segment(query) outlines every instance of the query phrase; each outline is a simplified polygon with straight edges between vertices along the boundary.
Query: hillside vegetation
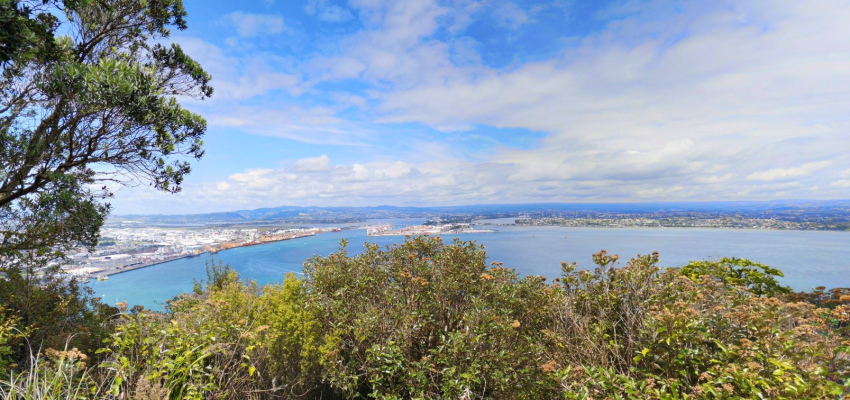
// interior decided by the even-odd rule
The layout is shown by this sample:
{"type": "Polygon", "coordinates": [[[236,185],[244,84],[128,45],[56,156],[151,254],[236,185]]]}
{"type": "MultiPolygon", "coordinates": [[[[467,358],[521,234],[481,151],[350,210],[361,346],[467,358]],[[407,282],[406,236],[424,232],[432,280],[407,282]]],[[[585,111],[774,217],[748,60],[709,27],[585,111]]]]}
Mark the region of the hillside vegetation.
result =
{"type": "Polygon", "coordinates": [[[207,280],[197,284],[195,290],[169,301],[165,314],[120,305],[121,313],[103,320],[103,347],[95,352],[72,348],[46,348],[33,358],[20,359],[21,335],[27,332],[14,310],[0,308],[0,367],[7,370],[0,385],[0,398],[197,399],[295,398],[316,399],[374,398],[379,399],[533,399],[842,398],[850,386],[850,289],[794,293],[776,283],[777,270],[743,259],[694,262],[680,269],[659,269],[657,254],[639,255],[624,263],[603,251],[594,256],[594,270],[578,270],[574,264],[562,264],[563,275],[552,283],[535,276],[523,277],[497,263],[487,264],[484,249],[471,242],[445,243],[437,237],[416,237],[386,249],[369,244],[362,255],[349,256],[345,241],[336,253],[306,261],[303,275],[288,274],[282,283],[260,287],[221,264],[209,266],[207,280]]]}

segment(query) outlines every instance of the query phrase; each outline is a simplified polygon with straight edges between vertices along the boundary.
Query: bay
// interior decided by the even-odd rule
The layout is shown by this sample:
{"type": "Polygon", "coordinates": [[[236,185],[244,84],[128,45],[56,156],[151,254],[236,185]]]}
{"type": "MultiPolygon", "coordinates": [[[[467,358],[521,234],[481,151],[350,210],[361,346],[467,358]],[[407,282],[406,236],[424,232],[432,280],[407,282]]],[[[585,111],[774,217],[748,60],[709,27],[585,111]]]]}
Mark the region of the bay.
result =
{"type": "MultiPolygon", "coordinates": [[[[662,266],[682,266],[691,260],[714,259],[734,256],[764,263],[785,272],[781,282],[797,290],[810,290],[816,286],[837,287],[850,287],[850,232],[754,230],[683,228],[580,228],[496,226],[497,233],[445,235],[444,240],[472,240],[484,246],[490,261],[498,261],[524,275],[542,275],[552,279],[560,274],[560,263],[577,261],[580,268],[592,268],[591,255],[602,249],[620,255],[621,265],[635,255],[659,251],[662,266]]],[[[160,309],[165,300],[192,289],[193,282],[206,278],[206,264],[214,259],[230,265],[244,278],[255,280],[261,285],[281,282],[287,272],[302,272],[304,261],[315,255],[325,256],[337,250],[342,239],[349,240],[348,250],[351,255],[361,253],[365,242],[389,245],[403,241],[402,236],[367,237],[363,228],[321,234],[311,237],[222,251],[217,254],[177,260],[112,276],[108,281],[90,283],[96,294],[109,304],[125,300],[132,305],[137,304],[153,309],[160,309]]],[[[415,225],[421,221],[407,221],[415,225]]]]}

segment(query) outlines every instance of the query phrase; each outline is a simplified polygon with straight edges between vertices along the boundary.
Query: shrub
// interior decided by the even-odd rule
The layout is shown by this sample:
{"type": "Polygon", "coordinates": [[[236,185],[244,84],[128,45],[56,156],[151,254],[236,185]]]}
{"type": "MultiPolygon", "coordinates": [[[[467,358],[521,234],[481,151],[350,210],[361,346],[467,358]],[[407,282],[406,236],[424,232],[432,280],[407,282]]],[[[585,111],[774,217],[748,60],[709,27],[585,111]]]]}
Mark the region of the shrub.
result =
{"type": "Polygon", "coordinates": [[[0,305],[0,372],[4,375],[8,368],[14,364],[13,353],[13,348],[9,345],[21,339],[26,336],[18,328],[20,319],[4,306],[0,305]]]}
{"type": "Polygon", "coordinates": [[[258,324],[263,327],[262,340],[267,349],[267,355],[265,375],[272,378],[286,392],[296,395],[312,393],[321,393],[322,388],[320,358],[321,340],[318,321],[313,309],[308,307],[309,293],[304,281],[297,278],[294,273],[286,274],[283,284],[268,285],[263,288],[263,294],[260,300],[263,312],[258,315],[258,324]]]}
{"type": "Polygon", "coordinates": [[[802,303],[787,303],[777,298],[763,298],[710,275],[692,279],[675,269],[662,270],[657,267],[657,255],[635,257],[624,268],[612,268],[617,257],[602,252],[593,257],[599,266],[593,271],[575,271],[573,266],[566,265],[557,288],[562,300],[554,305],[552,312],[554,327],[548,337],[553,354],[553,362],[561,366],[556,375],[563,386],[565,398],[617,397],[622,398],[744,398],[783,397],[824,398],[839,396],[845,389],[835,383],[848,373],[847,366],[835,363],[846,355],[837,337],[826,330],[827,322],[815,307],[802,303]]]}
{"type": "Polygon", "coordinates": [[[487,268],[483,249],[471,242],[456,241],[447,245],[438,237],[416,237],[383,250],[376,245],[367,245],[363,254],[349,258],[344,243],[339,251],[326,257],[315,257],[306,263],[305,272],[311,307],[323,336],[322,372],[324,380],[344,397],[405,398],[459,398],[465,396],[488,398],[547,398],[555,394],[555,382],[539,374],[544,354],[540,339],[542,330],[547,326],[546,310],[549,293],[540,277],[521,278],[512,270],[496,266],[487,268]]]}
{"type": "MultiPolygon", "coordinates": [[[[5,271],[5,279],[0,278],[0,304],[4,305],[5,311],[0,313],[0,318],[4,314],[16,320],[17,334],[5,335],[6,344],[0,343],[0,346],[7,347],[7,358],[25,368],[30,361],[32,349],[60,349],[77,347],[86,354],[93,354],[101,346],[103,339],[109,336],[111,329],[109,322],[119,311],[115,308],[101,303],[98,298],[92,296],[92,290],[74,279],[67,279],[51,271],[39,276],[13,269],[5,271]]],[[[0,361],[4,357],[0,353],[0,361]]]]}
{"type": "Polygon", "coordinates": [[[795,292],[782,297],[788,301],[800,301],[812,304],[822,309],[823,316],[828,320],[828,325],[832,332],[840,336],[845,340],[844,344],[850,347],[850,288],[834,288],[827,291],[825,287],[821,286],[816,288],[813,292],[795,292]]]}
{"type": "MultiPolygon", "coordinates": [[[[282,283],[260,288],[221,263],[208,265],[207,281],[197,283],[194,292],[169,300],[166,313],[155,313],[136,308],[126,313],[126,305],[100,355],[105,359],[94,368],[86,368],[78,350],[62,352],[50,350],[0,384],[0,398],[132,398],[136,399],[355,398],[401,399],[416,398],[580,399],[799,398],[834,398],[846,394],[850,372],[847,336],[848,294],[846,289],[779,295],[776,287],[728,280],[728,264],[691,264],[683,269],[657,267],[658,255],[637,256],[619,268],[618,257],[603,251],[594,255],[594,270],[578,270],[576,264],[562,264],[562,276],[549,285],[540,277],[522,277],[498,263],[487,265],[484,250],[471,242],[444,243],[440,238],[416,237],[386,248],[367,244],[362,254],[349,257],[344,240],[340,250],[326,257],[316,256],[306,262],[303,279],[289,273],[282,283]]],[[[16,334],[17,315],[0,309],[0,348],[16,334]]]]}
{"type": "Polygon", "coordinates": [[[759,297],[770,297],[793,292],[788,286],[780,286],[775,277],[784,277],[783,273],[779,270],[757,262],[734,257],[732,258],[723,258],[717,261],[693,261],[679,270],[682,274],[694,280],[699,280],[703,277],[708,276],[721,280],[731,285],[746,287],[750,292],[759,297]]]}
{"type": "Polygon", "coordinates": [[[253,282],[240,280],[238,274],[226,265],[214,262],[207,266],[207,281],[196,283],[194,293],[182,295],[168,302],[168,313],[140,311],[124,314],[104,352],[109,356],[101,367],[115,372],[110,381],[112,395],[130,395],[134,398],[161,398],[162,394],[179,399],[222,398],[244,399],[291,394],[302,396],[320,390],[319,347],[316,320],[306,307],[308,295],[302,281],[289,273],[282,284],[265,286],[262,290],[253,282]]]}
{"type": "MultiPolygon", "coordinates": [[[[261,390],[262,381],[254,378],[257,368],[254,361],[255,354],[264,350],[257,339],[259,330],[256,324],[258,289],[254,284],[239,281],[235,273],[227,271],[228,281],[221,280],[207,286],[207,291],[200,294],[185,294],[169,302],[169,313],[163,314],[139,310],[124,314],[113,335],[106,341],[107,347],[101,350],[108,358],[100,366],[115,375],[110,380],[111,395],[136,398],[165,392],[174,399],[251,398],[250,393],[261,390]]],[[[222,271],[213,264],[211,274],[222,271]]]]}

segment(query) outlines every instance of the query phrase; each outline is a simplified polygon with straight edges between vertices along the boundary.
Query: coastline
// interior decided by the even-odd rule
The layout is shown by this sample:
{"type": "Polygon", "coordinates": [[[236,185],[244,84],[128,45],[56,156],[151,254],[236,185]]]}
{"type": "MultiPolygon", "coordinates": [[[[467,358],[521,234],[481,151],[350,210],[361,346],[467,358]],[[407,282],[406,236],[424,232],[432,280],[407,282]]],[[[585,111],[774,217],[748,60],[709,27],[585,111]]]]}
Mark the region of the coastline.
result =
{"type": "Polygon", "coordinates": [[[120,267],[108,268],[96,272],[74,275],[77,277],[86,279],[107,280],[108,277],[169,262],[183,259],[196,257],[205,254],[215,254],[229,250],[239,248],[270,244],[282,241],[290,240],[307,237],[315,236],[316,232],[312,231],[281,237],[265,238],[260,240],[228,245],[227,247],[216,248],[212,248],[212,250],[195,253],[184,254],[160,260],[136,263],[120,267]]]}

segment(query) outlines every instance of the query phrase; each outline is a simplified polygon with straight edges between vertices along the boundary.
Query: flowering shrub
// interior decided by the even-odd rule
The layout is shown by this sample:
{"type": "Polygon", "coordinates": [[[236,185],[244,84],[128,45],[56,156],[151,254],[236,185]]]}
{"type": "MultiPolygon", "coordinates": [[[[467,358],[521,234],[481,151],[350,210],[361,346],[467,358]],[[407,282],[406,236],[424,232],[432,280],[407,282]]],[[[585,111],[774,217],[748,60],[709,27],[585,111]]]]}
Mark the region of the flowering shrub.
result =
{"type": "Polygon", "coordinates": [[[599,268],[593,271],[574,271],[572,266],[565,265],[564,272],[556,287],[563,299],[552,307],[554,330],[547,335],[555,364],[563,366],[556,373],[567,398],[585,398],[611,396],[650,398],[835,398],[846,390],[838,383],[847,377],[846,351],[838,337],[830,332],[823,312],[810,304],[759,297],[742,287],[731,285],[711,274],[694,280],[677,269],[662,270],[656,266],[658,255],[634,257],[624,268],[612,268],[616,258],[603,252],[594,256],[599,268]]]}

